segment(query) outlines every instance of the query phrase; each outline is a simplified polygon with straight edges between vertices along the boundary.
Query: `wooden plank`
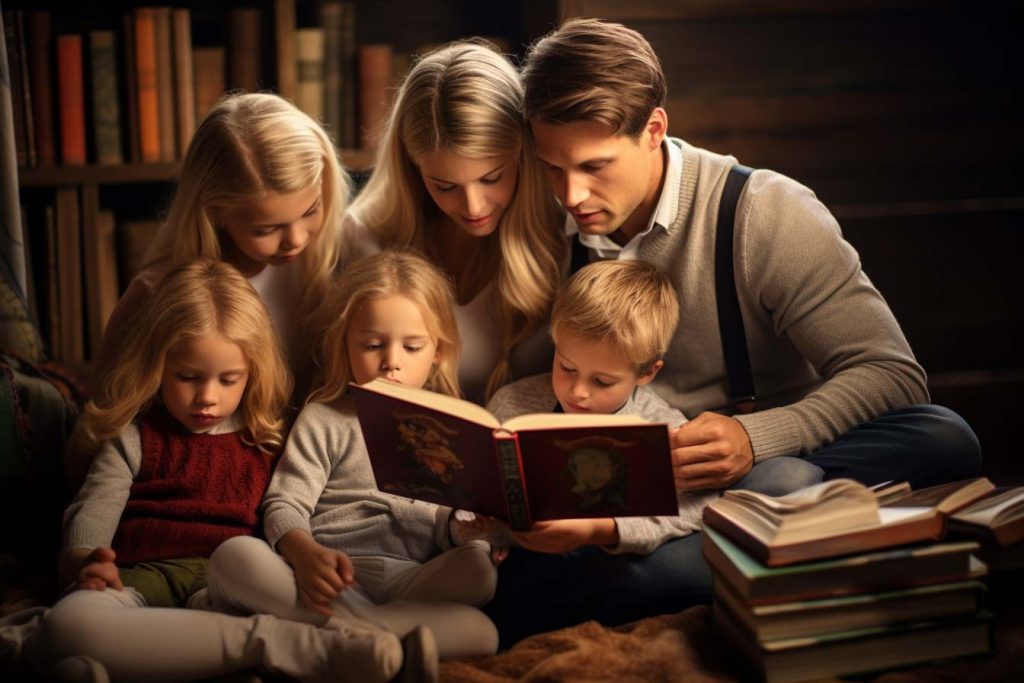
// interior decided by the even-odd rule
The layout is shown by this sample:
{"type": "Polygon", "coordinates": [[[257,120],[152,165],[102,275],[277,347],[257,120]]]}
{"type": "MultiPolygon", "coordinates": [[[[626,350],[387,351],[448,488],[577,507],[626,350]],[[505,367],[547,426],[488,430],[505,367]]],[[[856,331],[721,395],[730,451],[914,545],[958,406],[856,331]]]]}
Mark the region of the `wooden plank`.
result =
{"type": "Polygon", "coordinates": [[[781,15],[804,14],[837,15],[866,12],[898,12],[910,9],[930,8],[934,9],[955,5],[954,0],[830,0],[826,2],[819,0],[760,0],[753,2],[746,0],[638,0],[627,2],[620,0],[563,0],[559,3],[560,9],[559,16],[563,18],[578,17],[599,17],[616,22],[647,21],[664,21],[718,17],[740,17],[751,18],[781,15]]]}

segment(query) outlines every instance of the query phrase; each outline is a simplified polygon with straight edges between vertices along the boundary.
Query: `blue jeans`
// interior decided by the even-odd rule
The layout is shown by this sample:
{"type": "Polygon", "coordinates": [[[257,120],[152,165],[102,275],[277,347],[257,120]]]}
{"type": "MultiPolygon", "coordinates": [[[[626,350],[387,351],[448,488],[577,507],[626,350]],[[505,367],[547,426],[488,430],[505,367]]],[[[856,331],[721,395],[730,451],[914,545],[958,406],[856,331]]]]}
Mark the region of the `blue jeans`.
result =
{"type": "MultiPolygon", "coordinates": [[[[711,575],[702,555],[700,533],[666,542],[649,555],[612,554],[596,546],[585,546],[564,554],[549,554],[514,548],[500,568],[496,596],[483,609],[498,627],[502,649],[530,635],[595,619],[604,624],[615,625],[654,615],[677,612],[692,605],[711,602],[711,575]]],[[[823,480],[823,470],[799,458],[779,457],[760,463],[732,487],[756,490],[772,495],[781,495],[823,480]]]]}
{"type": "MultiPolygon", "coordinates": [[[[674,613],[693,605],[711,602],[712,578],[702,554],[702,535],[698,533],[665,543],[649,555],[613,555],[590,545],[559,556],[515,548],[500,568],[496,597],[483,609],[498,625],[502,649],[529,635],[594,619],[611,626],[659,614],[674,613]]],[[[978,475],[981,451],[977,438],[963,419],[948,409],[932,405],[918,405],[887,413],[854,429],[818,451],[803,458],[774,458],[760,463],[730,488],[744,488],[778,496],[827,478],[850,477],[871,485],[885,480],[908,481],[916,488],[978,475]]]]}

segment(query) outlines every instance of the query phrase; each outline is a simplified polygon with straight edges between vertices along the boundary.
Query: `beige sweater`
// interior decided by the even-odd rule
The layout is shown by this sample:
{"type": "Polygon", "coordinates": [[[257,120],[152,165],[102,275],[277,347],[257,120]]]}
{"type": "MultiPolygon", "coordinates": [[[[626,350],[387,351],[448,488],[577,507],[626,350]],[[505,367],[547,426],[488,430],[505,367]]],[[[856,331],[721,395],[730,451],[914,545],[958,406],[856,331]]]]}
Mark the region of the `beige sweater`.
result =
{"type": "MultiPolygon", "coordinates": [[[[886,411],[929,401],[925,377],[889,307],[862,270],[857,252],[843,239],[837,221],[809,189],[784,176],[768,170],[754,171],[737,206],[735,230],[737,287],[759,401],[757,413],[737,417],[748,432],[756,460],[812,452],[854,427],[886,411]]],[[[654,230],[642,239],[638,257],[659,267],[671,277],[680,299],[680,324],[653,387],[667,402],[692,418],[702,411],[726,408],[728,401],[726,373],[718,328],[714,280],[714,250],[718,204],[727,173],[736,160],[671,140],[683,150],[683,166],[679,187],[662,189],[678,194],[678,215],[666,231],[654,230]]]]}

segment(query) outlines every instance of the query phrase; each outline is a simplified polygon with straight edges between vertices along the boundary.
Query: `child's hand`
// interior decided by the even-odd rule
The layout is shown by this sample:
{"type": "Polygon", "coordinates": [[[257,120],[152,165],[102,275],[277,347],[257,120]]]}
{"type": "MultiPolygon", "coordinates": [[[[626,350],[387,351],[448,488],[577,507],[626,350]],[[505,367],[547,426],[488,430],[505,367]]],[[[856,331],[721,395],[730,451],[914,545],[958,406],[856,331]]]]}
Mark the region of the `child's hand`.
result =
{"type": "Polygon", "coordinates": [[[314,611],[328,617],[333,616],[331,605],[340,593],[355,582],[354,568],[349,557],[345,553],[328,548],[318,543],[306,532],[294,529],[279,540],[278,549],[292,565],[295,575],[296,584],[302,603],[314,611]]]}
{"type": "Polygon", "coordinates": [[[115,553],[110,547],[98,547],[91,551],[83,561],[76,582],[76,588],[84,590],[103,590],[109,587],[119,590],[123,589],[123,585],[119,575],[119,570],[114,563],[115,553]]]}
{"type": "Polygon", "coordinates": [[[603,518],[599,519],[583,519],[559,520],[535,523],[529,532],[511,532],[514,539],[522,546],[530,550],[555,554],[565,553],[584,545],[616,545],[618,541],[618,530],[613,518],[603,518]]]}

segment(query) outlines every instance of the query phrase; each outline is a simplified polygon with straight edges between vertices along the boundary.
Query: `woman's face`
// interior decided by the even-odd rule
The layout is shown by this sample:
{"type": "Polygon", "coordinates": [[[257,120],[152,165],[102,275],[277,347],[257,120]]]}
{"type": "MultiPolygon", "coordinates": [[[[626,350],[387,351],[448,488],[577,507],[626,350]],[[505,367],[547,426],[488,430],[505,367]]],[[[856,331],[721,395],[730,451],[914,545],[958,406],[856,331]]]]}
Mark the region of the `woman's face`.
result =
{"type": "Polygon", "coordinates": [[[518,165],[516,157],[512,155],[478,158],[469,158],[439,150],[422,155],[417,161],[423,181],[429,194],[441,211],[470,236],[484,237],[494,232],[504,212],[512,201],[517,183],[518,165]]]}

